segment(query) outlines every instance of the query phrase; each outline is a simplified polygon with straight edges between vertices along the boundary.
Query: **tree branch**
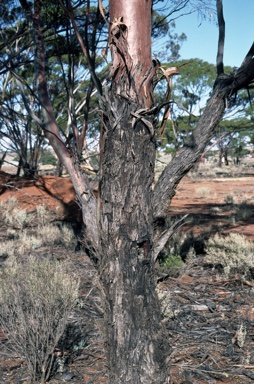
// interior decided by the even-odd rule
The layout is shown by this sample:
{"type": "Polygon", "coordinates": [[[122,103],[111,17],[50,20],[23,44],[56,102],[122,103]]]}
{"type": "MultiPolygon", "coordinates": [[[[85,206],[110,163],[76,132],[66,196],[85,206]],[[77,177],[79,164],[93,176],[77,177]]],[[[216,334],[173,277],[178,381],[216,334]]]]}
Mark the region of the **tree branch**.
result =
{"type": "MultiPolygon", "coordinates": [[[[247,87],[254,81],[254,59],[252,56],[245,60],[239,69],[228,76],[218,77],[215,82],[213,92],[204,110],[203,114],[200,118],[194,131],[188,142],[179,150],[171,161],[164,170],[155,186],[153,199],[154,211],[154,220],[165,217],[170,202],[174,195],[177,186],[181,180],[200,158],[210,140],[213,138],[215,129],[222,118],[225,110],[225,100],[233,96],[239,90],[247,87]]],[[[248,52],[253,52],[252,49],[248,52]]]]}
{"type": "Polygon", "coordinates": [[[168,241],[173,235],[181,226],[185,224],[185,220],[188,216],[188,214],[186,214],[178,220],[173,223],[170,228],[165,231],[159,239],[155,245],[154,248],[152,260],[155,263],[158,257],[159,253],[163,250],[165,246],[168,241]]]}
{"type": "Polygon", "coordinates": [[[101,96],[102,94],[102,86],[100,81],[95,72],[95,69],[91,59],[89,51],[85,45],[83,40],[78,30],[78,28],[74,17],[73,10],[71,4],[69,0],[67,0],[68,8],[64,6],[62,0],[58,0],[60,4],[67,14],[71,21],[77,38],[84,55],[86,57],[89,70],[94,83],[96,88],[101,96]]]}
{"type": "Polygon", "coordinates": [[[247,64],[253,59],[254,55],[254,41],[253,43],[245,58],[244,59],[243,64],[242,62],[242,66],[247,64]]]}
{"type": "Polygon", "coordinates": [[[32,30],[35,48],[35,75],[37,82],[37,86],[38,98],[42,107],[42,110],[44,118],[44,126],[46,129],[46,135],[60,160],[67,170],[69,174],[79,201],[82,207],[84,223],[86,227],[86,231],[88,244],[92,249],[96,249],[98,242],[98,230],[96,218],[96,201],[91,187],[85,174],[83,174],[78,163],[72,158],[61,137],[55,118],[55,116],[51,101],[49,96],[46,75],[46,63],[44,42],[44,38],[41,27],[41,0],[34,0],[34,15],[32,12],[26,1],[27,0],[20,0],[23,4],[28,16],[32,22],[33,29],[32,30]]]}
{"type": "Polygon", "coordinates": [[[222,0],[218,0],[216,1],[217,15],[219,30],[218,48],[217,55],[217,75],[219,76],[223,74],[224,74],[224,69],[223,58],[224,52],[225,32],[225,23],[223,13],[223,7],[222,0]]]}

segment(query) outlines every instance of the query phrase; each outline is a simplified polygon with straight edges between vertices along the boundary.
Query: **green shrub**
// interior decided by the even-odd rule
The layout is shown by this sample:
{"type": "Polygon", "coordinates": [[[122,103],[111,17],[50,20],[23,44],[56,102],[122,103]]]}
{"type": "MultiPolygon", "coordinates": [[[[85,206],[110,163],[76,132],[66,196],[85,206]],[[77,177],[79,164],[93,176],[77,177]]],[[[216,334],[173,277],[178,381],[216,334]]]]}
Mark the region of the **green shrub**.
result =
{"type": "Polygon", "coordinates": [[[180,271],[184,266],[185,265],[180,255],[169,254],[164,260],[165,261],[161,262],[161,267],[163,272],[171,274],[178,274],[180,271]]]}
{"type": "Polygon", "coordinates": [[[240,203],[237,210],[236,215],[237,220],[244,221],[248,220],[252,217],[253,213],[253,206],[252,206],[246,202],[244,202],[244,201],[240,203]]]}
{"type": "Polygon", "coordinates": [[[65,329],[70,314],[73,309],[77,299],[79,281],[74,278],[70,272],[70,268],[66,265],[46,260],[41,260],[30,257],[25,264],[20,262],[13,258],[12,262],[0,272],[0,323],[3,330],[10,342],[10,346],[18,356],[26,359],[30,376],[30,382],[33,383],[38,379],[42,383],[46,382],[50,375],[53,361],[53,353],[56,346],[65,329]]]}

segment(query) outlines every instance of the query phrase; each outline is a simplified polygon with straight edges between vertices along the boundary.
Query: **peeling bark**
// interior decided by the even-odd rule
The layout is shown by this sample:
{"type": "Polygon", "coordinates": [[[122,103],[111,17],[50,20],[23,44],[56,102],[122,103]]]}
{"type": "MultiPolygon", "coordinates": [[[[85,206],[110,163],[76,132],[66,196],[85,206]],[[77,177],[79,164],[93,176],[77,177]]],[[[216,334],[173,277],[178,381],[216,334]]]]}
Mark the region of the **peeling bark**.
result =
{"type": "MultiPolygon", "coordinates": [[[[35,0],[34,17],[26,0],[20,0],[21,4],[27,11],[33,23],[37,70],[38,93],[44,113],[44,127],[48,138],[59,158],[68,171],[82,207],[83,218],[86,228],[89,245],[95,252],[99,260],[98,269],[105,312],[105,342],[109,368],[110,384],[166,384],[168,380],[168,367],[167,360],[170,350],[161,321],[161,314],[155,289],[154,268],[155,259],[171,234],[171,228],[161,236],[156,235],[157,241],[155,245],[154,225],[165,218],[170,200],[174,196],[176,187],[182,178],[199,159],[209,141],[213,136],[214,130],[224,113],[226,101],[238,90],[250,84],[254,78],[253,46],[240,68],[228,77],[221,73],[215,83],[213,92],[190,140],[175,156],[160,177],[153,191],[152,187],[154,171],[156,144],[155,115],[161,108],[153,106],[153,88],[156,78],[156,67],[152,66],[151,51],[151,0],[110,0],[110,14],[109,39],[113,63],[108,79],[110,84],[103,94],[100,82],[96,85],[101,97],[100,104],[102,113],[101,163],[99,194],[99,208],[96,216],[96,202],[86,176],[82,173],[77,157],[65,145],[61,139],[48,93],[45,69],[45,53],[41,28],[40,12],[41,0],[35,0]]],[[[89,59],[89,54],[78,32],[76,32],[84,53],[89,59]]],[[[71,18],[76,29],[73,13],[67,9],[67,13],[71,18]]],[[[94,77],[94,84],[98,80],[95,74],[94,68],[90,68],[94,77]]]]}
{"type": "Polygon", "coordinates": [[[139,42],[141,31],[134,18],[137,13],[149,12],[148,20],[150,20],[151,10],[148,5],[150,1],[131,2],[117,1],[110,1],[111,21],[110,34],[113,63],[110,75],[112,79],[111,85],[101,100],[101,108],[104,113],[103,121],[104,127],[103,147],[101,148],[102,164],[100,186],[100,210],[99,214],[101,255],[99,267],[100,279],[104,294],[106,350],[108,354],[110,384],[139,383],[151,383],[166,384],[168,377],[168,368],[166,359],[170,351],[161,322],[161,313],[155,289],[153,251],[153,236],[152,183],[153,183],[156,146],[154,127],[154,115],[148,111],[152,104],[153,78],[155,73],[151,60],[150,32],[151,24],[142,27],[142,35],[139,42]],[[149,49],[144,48],[144,61],[140,62],[142,47],[145,43],[142,38],[149,39],[149,49]],[[126,7],[131,9],[127,12],[126,7]]]}
{"type": "Polygon", "coordinates": [[[170,350],[165,338],[161,322],[161,315],[157,296],[155,292],[154,269],[154,264],[152,260],[153,248],[152,189],[156,146],[154,138],[145,124],[133,116],[141,106],[130,102],[115,94],[114,89],[111,89],[105,102],[107,116],[106,123],[106,129],[103,152],[102,175],[100,186],[101,203],[100,222],[101,260],[99,268],[102,285],[104,289],[105,319],[106,326],[105,331],[111,384],[138,383],[151,383],[166,384],[168,373],[165,359],[170,350]]]}
{"type": "Polygon", "coordinates": [[[133,99],[137,98],[139,102],[143,107],[150,108],[153,104],[153,79],[155,75],[155,71],[152,65],[151,50],[151,10],[152,4],[151,0],[143,0],[139,1],[133,0],[126,1],[122,0],[110,1],[110,16],[111,22],[109,28],[109,40],[112,58],[112,65],[111,72],[109,77],[113,79],[115,85],[125,83],[125,89],[120,90],[133,99]],[[138,18],[139,22],[137,22],[137,15],[142,15],[142,19],[138,18]],[[124,79],[123,73],[127,73],[124,79]]]}

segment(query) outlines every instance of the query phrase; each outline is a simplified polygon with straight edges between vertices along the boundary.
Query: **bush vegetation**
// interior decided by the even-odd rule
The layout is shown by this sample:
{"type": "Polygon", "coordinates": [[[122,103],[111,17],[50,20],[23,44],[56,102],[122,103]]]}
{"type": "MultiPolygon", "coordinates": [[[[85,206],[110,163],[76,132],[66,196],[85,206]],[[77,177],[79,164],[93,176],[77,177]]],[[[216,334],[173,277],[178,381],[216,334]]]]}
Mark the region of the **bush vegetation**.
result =
{"type": "Polygon", "coordinates": [[[52,152],[53,151],[48,150],[44,150],[40,158],[40,163],[43,165],[51,165],[56,166],[57,162],[57,159],[52,152]]]}
{"type": "Polygon", "coordinates": [[[242,235],[235,233],[231,233],[227,236],[221,236],[217,234],[213,236],[206,242],[205,246],[206,256],[205,258],[206,262],[216,265],[222,265],[225,274],[235,271],[241,272],[244,276],[249,273],[250,269],[254,268],[254,243],[250,241],[242,235]]]}
{"type": "Polygon", "coordinates": [[[0,247],[0,256],[17,256],[21,256],[25,253],[29,254],[29,252],[44,246],[50,246],[61,245],[67,248],[75,248],[76,238],[71,225],[67,223],[57,223],[51,222],[53,219],[52,214],[48,208],[44,206],[38,206],[35,211],[31,212],[17,208],[17,201],[15,198],[11,198],[6,202],[0,202],[0,216],[3,223],[8,227],[9,239],[0,247]]]}
{"type": "Polygon", "coordinates": [[[54,359],[54,349],[63,333],[70,313],[76,302],[78,291],[78,279],[73,278],[70,264],[49,260],[40,253],[40,258],[34,256],[37,249],[44,247],[52,247],[58,245],[74,249],[76,238],[70,224],[53,222],[54,218],[50,209],[42,205],[36,207],[32,212],[19,208],[17,199],[12,197],[5,201],[0,203],[0,223],[6,227],[7,240],[1,244],[0,255],[6,258],[0,271],[0,325],[9,340],[8,345],[16,354],[27,361],[31,384],[40,379],[40,383],[45,383],[51,375],[52,364],[54,359]]]}
{"type": "Polygon", "coordinates": [[[68,266],[62,263],[30,257],[24,263],[13,257],[6,267],[1,270],[0,277],[0,323],[2,328],[9,340],[9,347],[19,356],[26,359],[28,366],[30,377],[30,383],[34,383],[37,379],[42,383],[46,382],[50,376],[54,356],[53,352],[65,329],[70,314],[73,309],[77,299],[79,281],[73,277],[68,266]]]}

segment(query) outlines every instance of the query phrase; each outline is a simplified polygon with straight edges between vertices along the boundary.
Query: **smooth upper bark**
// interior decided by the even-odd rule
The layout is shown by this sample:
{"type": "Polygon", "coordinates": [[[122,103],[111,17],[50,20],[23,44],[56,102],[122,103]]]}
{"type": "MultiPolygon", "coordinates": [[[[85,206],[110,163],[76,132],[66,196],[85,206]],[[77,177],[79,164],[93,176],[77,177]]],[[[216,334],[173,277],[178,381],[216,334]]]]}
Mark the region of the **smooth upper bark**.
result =
{"type": "Polygon", "coordinates": [[[137,1],[133,0],[111,0],[109,3],[110,15],[109,38],[112,60],[112,65],[109,77],[114,81],[115,85],[125,81],[126,84],[125,89],[117,90],[117,92],[125,93],[125,95],[133,99],[137,99],[142,106],[149,108],[153,105],[153,79],[155,74],[155,70],[152,64],[151,51],[151,14],[152,0],[141,0],[137,1]],[[126,74],[126,79],[123,78],[123,74],[126,74]]]}
{"type": "MultiPolygon", "coordinates": [[[[113,33],[114,26],[117,21],[123,22],[127,27],[126,39],[128,46],[128,52],[132,61],[131,63],[133,67],[138,66],[142,66],[142,71],[144,75],[151,67],[151,12],[152,4],[151,0],[119,0],[117,1],[110,1],[110,16],[111,22],[110,29],[110,33],[113,33]]],[[[112,50],[113,67],[115,64],[115,60],[117,60],[118,52],[115,52],[115,49],[112,50]]]]}

